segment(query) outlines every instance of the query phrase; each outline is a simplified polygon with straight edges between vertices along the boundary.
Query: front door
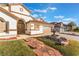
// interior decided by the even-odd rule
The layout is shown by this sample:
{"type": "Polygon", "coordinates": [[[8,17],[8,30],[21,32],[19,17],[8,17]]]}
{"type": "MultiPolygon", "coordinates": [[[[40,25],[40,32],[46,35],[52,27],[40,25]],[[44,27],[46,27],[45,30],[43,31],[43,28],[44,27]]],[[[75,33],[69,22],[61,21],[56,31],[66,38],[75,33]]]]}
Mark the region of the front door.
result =
{"type": "Polygon", "coordinates": [[[25,25],[23,20],[19,20],[17,24],[17,34],[25,34],[25,25]]]}

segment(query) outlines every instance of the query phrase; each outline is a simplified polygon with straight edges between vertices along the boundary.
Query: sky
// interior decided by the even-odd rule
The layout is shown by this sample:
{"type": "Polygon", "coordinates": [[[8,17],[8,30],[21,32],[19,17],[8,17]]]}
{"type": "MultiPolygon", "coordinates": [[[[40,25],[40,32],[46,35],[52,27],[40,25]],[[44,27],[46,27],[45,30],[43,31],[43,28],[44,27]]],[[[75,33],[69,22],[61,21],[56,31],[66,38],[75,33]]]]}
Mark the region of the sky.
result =
{"type": "Polygon", "coordinates": [[[31,16],[35,17],[36,18],[43,18],[45,21],[50,22],[62,22],[66,24],[72,21],[75,22],[79,27],[79,3],[24,3],[24,4],[26,7],[27,8],[31,11],[31,16]]]}

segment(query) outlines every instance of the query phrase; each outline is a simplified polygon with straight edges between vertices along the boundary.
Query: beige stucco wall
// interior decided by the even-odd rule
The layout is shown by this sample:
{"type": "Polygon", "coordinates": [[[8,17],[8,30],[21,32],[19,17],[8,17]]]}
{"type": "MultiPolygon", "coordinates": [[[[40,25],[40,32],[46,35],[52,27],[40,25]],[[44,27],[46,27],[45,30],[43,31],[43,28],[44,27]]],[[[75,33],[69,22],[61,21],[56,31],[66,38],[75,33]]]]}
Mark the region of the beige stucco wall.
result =
{"type": "Polygon", "coordinates": [[[0,20],[0,32],[4,32],[6,29],[6,23],[5,22],[1,22],[0,20]]]}
{"type": "Polygon", "coordinates": [[[26,28],[25,26],[26,30],[26,34],[30,34],[31,28],[31,23],[26,23],[26,28]]]}
{"type": "Polygon", "coordinates": [[[7,10],[8,11],[9,11],[9,7],[6,5],[8,4],[2,3],[1,2],[0,7],[1,7],[7,10]]]}
{"type": "Polygon", "coordinates": [[[35,34],[42,34],[47,33],[51,33],[51,27],[47,26],[44,24],[42,24],[34,22],[31,22],[27,23],[27,31],[26,32],[32,35],[35,34]],[[45,27],[48,27],[46,30],[45,27]]]}
{"type": "MultiPolygon", "coordinates": [[[[17,29],[17,24],[16,20],[9,16],[1,12],[0,13],[0,18],[1,16],[4,20],[9,22],[9,29],[17,29]]],[[[11,35],[16,34],[17,34],[17,31],[13,32],[15,31],[12,32],[11,30],[10,34],[13,34],[11,35]]]]}
{"type": "MultiPolygon", "coordinates": [[[[20,5],[13,5],[11,6],[11,11],[14,11],[14,12],[10,12],[18,17],[25,20],[26,22],[30,20],[33,20],[32,17],[29,17],[30,14],[30,12],[26,9],[20,5]],[[23,11],[20,11],[20,9],[23,9],[23,11]],[[25,14],[25,15],[21,15],[21,14],[25,14]],[[14,13],[14,12],[17,12],[17,13],[14,13]],[[19,14],[19,13],[21,13],[19,14]],[[26,16],[27,15],[27,16],[26,16]]],[[[1,7],[7,10],[7,11],[9,11],[9,6],[5,6],[4,8],[3,6],[0,6],[1,7]]]]}
{"type": "Polygon", "coordinates": [[[33,20],[31,16],[30,18],[30,12],[22,6],[20,5],[12,5],[11,7],[11,11],[12,11],[14,12],[10,12],[20,18],[25,20],[25,22],[27,22],[31,20],[33,20]],[[23,9],[23,11],[19,10],[22,9],[23,9]],[[15,14],[15,12],[16,12],[16,13],[15,14]],[[25,15],[22,15],[23,14],[25,15]],[[27,16],[26,17],[26,15],[27,15],[27,16]]]}
{"type": "Polygon", "coordinates": [[[17,27],[16,28],[17,24],[16,20],[9,16],[1,12],[0,13],[0,18],[1,16],[4,20],[9,22],[9,29],[16,29],[17,27]]]}
{"type": "Polygon", "coordinates": [[[23,6],[19,5],[11,5],[11,11],[17,12],[22,14],[29,15],[31,14],[27,11],[29,10],[26,10],[23,6]],[[22,9],[22,10],[21,11],[21,9],[22,9]]]}
{"type": "Polygon", "coordinates": [[[20,18],[25,20],[25,22],[27,22],[31,20],[33,20],[33,18],[28,16],[23,15],[11,12],[13,14],[20,18]]]}
{"type": "Polygon", "coordinates": [[[47,26],[43,26],[43,33],[51,33],[51,27],[47,26]]]}

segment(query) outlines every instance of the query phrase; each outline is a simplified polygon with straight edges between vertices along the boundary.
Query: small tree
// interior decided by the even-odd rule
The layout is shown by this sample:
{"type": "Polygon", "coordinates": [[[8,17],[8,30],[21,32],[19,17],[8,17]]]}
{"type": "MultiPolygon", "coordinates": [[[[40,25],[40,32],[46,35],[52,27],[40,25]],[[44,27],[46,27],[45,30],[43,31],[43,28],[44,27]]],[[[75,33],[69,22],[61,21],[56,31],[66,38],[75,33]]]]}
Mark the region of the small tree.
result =
{"type": "Polygon", "coordinates": [[[79,32],[79,27],[76,27],[74,30],[74,31],[79,32]]]}
{"type": "Polygon", "coordinates": [[[57,34],[56,33],[56,30],[54,28],[53,30],[53,35],[57,34]]]}
{"type": "Polygon", "coordinates": [[[73,31],[76,26],[75,22],[71,21],[72,22],[68,23],[68,27],[69,26],[71,31],[73,31]]]}

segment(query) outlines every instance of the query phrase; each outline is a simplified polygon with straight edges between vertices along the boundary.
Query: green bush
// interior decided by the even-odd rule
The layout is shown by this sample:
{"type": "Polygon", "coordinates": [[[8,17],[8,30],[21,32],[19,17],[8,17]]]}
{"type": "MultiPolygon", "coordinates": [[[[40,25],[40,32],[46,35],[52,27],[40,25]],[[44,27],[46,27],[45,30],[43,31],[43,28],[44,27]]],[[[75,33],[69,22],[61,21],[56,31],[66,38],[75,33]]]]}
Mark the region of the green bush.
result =
{"type": "Polygon", "coordinates": [[[74,32],[79,32],[79,28],[78,26],[75,30],[74,28],[74,32]]]}
{"type": "Polygon", "coordinates": [[[3,56],[31,56],[35,55],[31,49],[31,48],[27,46],[23,40],[19,40],[15,41],[0,41],[0,55],[3,56]]]}
{"type": "Polygon", "coordinates": [[[41,37],[39,38],[38,39],[43,42],[47,45],[56,49],[60,51],[63,55],[68,56],[78,56],[79,54],[79,42],[74,40],[70,40],[69,43],[70,44],[66,46],[60,45],[56,45],[54,41],[49,39],[47,39],[43,37],[44,38],[41,37]]]}

